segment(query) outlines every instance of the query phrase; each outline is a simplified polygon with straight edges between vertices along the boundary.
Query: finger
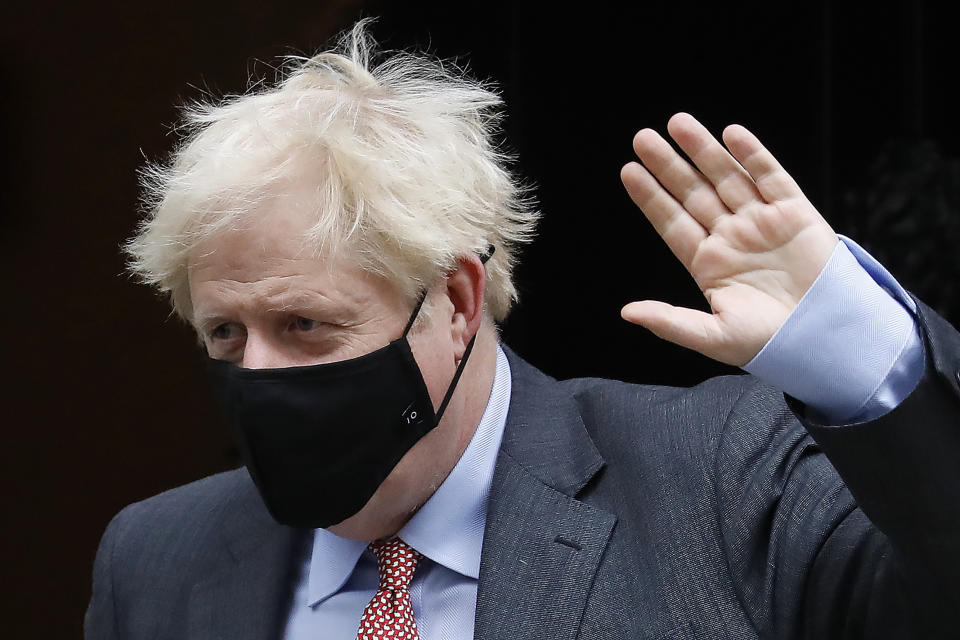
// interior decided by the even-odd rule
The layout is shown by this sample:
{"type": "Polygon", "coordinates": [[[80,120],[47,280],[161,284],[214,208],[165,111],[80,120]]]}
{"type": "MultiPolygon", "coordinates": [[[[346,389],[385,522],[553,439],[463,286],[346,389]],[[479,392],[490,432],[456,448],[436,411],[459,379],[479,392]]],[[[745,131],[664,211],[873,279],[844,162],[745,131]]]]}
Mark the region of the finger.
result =
{"type": "Polygon", "coordinates": [[[644,327],[659,337],[679,345],[699,352],[712,358],[719,359],[721,347],[724,343],[721,329],[715,316],[711,314],[682,307],[677,307],[663,302],[650,300],[628,303],[621,311],[621,316],[627,321],[644,327]]]}
{"type": "Polygon", "coordinates": [[[712,228],[716,220],[731,213],[720,199],[713,187],[703,175],[695,169],[664,139],[653,129],[643,129],[636,134],[633,141],[634,149],[643,164],[663,187],[702,225],[708,229],[712,228]]]}
{"type": "Polygon", "coordinates": [[[624,166],[621,171],[621,180],[634,203],[639,207],[674,254],[688,270],[699,245],[707,236],[707,232],[657,181],[642,165],[632,162],[624,166]]]}
{"type": "Polygon", "coordinates": [[[731,211],[735,212],[751,204],[762,201],[760,194],[749,174],[739,163],[709,132],[706,128],[690,115],[685,113],[677,113],[668,121],[668,130],[671,136],[712,184],[720,198],[731,211]]]}
{"type": "Polygon", "coordinates": [[[730,125],[724,130],[722,137],[729,150],[752,177],[762,197],[769,203],[803,196],[802,192],[797,184],[775,158],[750,131],[740,125],[730,125]]]}

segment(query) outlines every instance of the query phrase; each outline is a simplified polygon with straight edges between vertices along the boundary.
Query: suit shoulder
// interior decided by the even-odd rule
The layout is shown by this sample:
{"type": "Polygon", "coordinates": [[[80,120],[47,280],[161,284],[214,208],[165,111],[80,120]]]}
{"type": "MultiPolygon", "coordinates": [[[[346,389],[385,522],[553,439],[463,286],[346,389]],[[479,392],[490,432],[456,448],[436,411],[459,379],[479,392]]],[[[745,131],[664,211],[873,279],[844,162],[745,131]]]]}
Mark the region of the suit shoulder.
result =
{"type": "Polygon", "coordinates": [[[246,470],[241,468],[209,476],[182,486],[177,487],[129,505],[121,513],[128,512],[128,517],[148,523],[157,520],[168,520],[170,517],[189,510],[193,515],[201,517],[215,513],[223,505],[246,493],[251,482],[246,470]]]}
{"type": "Polygon", "coordinates": [[[221,473],[172,489],[125,507],[112,519],[105,537],[109,537],[117,555],[131,555],[144,559],[160,554],[168,558],[197,548],[199,542],[211,537],[221,526],[224,519],[255,490],[244,468],[221,473]]]}
{"type": "Polygon", "coordinates": [[[745,396],[751,395],[761,384],[752,376],[736,375],[712,378],[690,388],[645,385],[605,379],[591,378],[569,380],[561,383],[577,404],[584,425],[603,455],[611,462],[625,456],[645,456],[665,460],[699,469],[709,468],[726,423],[738,402],[745,396]]]}
{"type": "Polygon", "coordinates": [[[633,412],[654,412],[683,413],[709,406],[711,414],[727,414],[741,397],[750,390],[762,386],[754,377],[747,375],[730,375],[711,378],[691,387],[675,387],[641,384],[601,378],[579,378],[559,382],[576,400],[580,407],[590,413],[604,414],[616,406],[628,408],[633,412]]]}

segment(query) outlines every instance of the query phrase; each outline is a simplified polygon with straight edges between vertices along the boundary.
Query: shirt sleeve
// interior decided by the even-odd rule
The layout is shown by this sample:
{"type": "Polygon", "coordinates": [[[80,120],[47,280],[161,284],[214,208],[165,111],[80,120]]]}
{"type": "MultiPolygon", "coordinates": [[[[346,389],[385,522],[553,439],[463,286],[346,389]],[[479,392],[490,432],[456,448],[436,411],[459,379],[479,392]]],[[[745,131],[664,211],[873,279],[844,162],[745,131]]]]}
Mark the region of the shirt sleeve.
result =
{"type": "Polygon", "coordinates": [[[841,241],[817,279],[785,322],[757,355],[743,369],[802,402],[827,424],[843,424],[877,419],[898,406],[917,386],[925,370],[925,351],[915,318],[916,304],[884,267],[851,239],[839,235],[841,241]]]}

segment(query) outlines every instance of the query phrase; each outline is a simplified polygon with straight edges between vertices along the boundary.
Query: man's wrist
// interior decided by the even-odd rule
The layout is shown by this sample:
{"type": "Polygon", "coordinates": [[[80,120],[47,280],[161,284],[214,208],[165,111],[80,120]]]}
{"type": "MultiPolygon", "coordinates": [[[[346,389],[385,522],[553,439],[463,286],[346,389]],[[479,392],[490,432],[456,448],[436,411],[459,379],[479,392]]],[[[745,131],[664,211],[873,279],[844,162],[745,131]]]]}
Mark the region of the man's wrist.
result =
{"type": "Polygon", "coordinates": [[[923,375],[924,354],[913,313],[913,301],[891,275],[860,247],[841,235],[841,240],[822,272],[784,324],[745,369],[767,383],[798,399],[822,416],[835,423],[876,418],[892,409],[910,393],[923,375]]]}

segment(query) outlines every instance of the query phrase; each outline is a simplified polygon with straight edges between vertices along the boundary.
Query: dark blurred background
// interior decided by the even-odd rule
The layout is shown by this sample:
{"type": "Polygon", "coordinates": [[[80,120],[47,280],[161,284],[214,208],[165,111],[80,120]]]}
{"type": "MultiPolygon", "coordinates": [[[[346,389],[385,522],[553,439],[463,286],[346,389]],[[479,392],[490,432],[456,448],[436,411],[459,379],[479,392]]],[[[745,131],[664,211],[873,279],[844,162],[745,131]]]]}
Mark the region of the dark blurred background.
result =
{"type": "Polygon", "coordinates": [[[505,341],[554,376],[599,375],[652,383],[687,385],[728,370],[620,321],[618,308],[631,299],[654,298],[703,307],[698,291],[624,194],[617,172],[631,157],[631,136],[643,125],[661,129],[674,111],[689,110],[716,132],[731,121],[746,124],[773,150],[836,229],[865,244],[907,286],[956,323],[960,320],[960,214],[955,33],[944,3],[908,1],[851,5],[828,2],[702,5],[685,2],[580,3],[558,12],[559,3],[405,1],[259,2],[173,2],[16,3],[2,10],[2,204],[4,391],[3,509],[2,637],[78,638],[96,544],[109,518],[125,504],[233,465],[227,439],[209,405],[191,332],[169,316],[166,303],[126,277],[118,248],[137,222],[137,169],[145,158],[160,160],[172,149],[178,104],[208,94],[236,93],[257,77],[271,77],[279,55],[313,53],[361,15],[382,16],[373,31],[386,48],[426,48],[498,83],[508,104],[506,143],[519,154],[519,169],[535,183],[545,217],[518,275],[523,299],[504,329],[505,341]]]}

